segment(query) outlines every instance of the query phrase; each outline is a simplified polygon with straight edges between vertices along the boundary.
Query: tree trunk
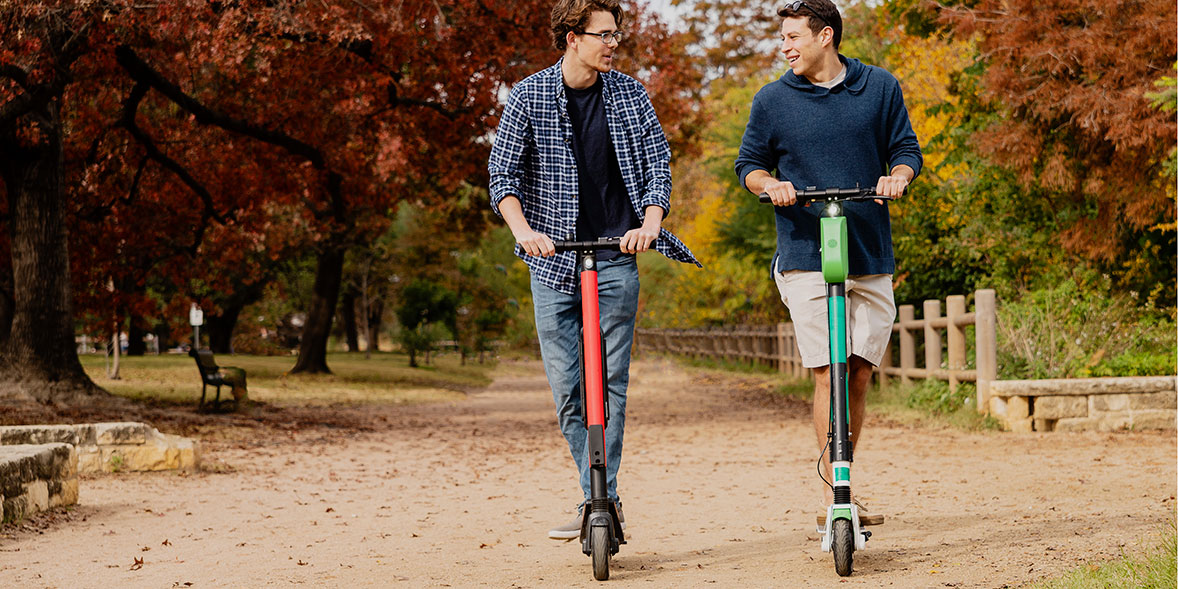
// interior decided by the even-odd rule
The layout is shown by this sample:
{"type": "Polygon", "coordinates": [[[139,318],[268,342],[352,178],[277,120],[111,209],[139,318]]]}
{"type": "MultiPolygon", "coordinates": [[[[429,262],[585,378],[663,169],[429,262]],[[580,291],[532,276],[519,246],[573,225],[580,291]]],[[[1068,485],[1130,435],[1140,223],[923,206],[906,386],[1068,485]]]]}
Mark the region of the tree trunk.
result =
{"type": "Polygon", "coordinates": [[[146,331],[142,326],[140,317],[131,316],[128,322],[128,343],[127,356],[141,356],[145,355],[147,348],[144,338],[146,331]]]}
{"type": "Polygon", "coordinates": [[[340,306],[339,310],[344,329],[347,344],[349,352],[358,352],[360,348],[358,338],[359,333],[357,325],[355,304],[356,306],[357,293],[354,287],[349,287],[341,296],[340,306]]]}
{"type": "Polygon", "coordinates": [[[114,357],[108,369],[107,377],[111,380],[117,380],[121,379],[120,370],[121,346],[121,341],[118,321],[116,322],[113,334],[108,345],[108,358],[114,357]]]}
{"type": "Polygon", "coordinates": [[[10,334],[15,304],[13,289],[13,277],[10,271],[5,270],[0,273],[0,350],[6,345],[10,334]]]}
{"type": "Polygon", "coordinates": [[[231,304],[222,307],[222,314],[205,316],[205,329],[208,337],[210,350],[215,354],[233,354],[232,341],[233,333],[240,314],[244,306],[237,304],[231,304]]]}
{"type": "Polygon", "coordinates": [[[368,309],[367,326],[367,342],[366,355],[370,357],[371,352],[375,351],[379,352],[379,341],[384,309],[384,303],[383,298],[369,299],[368,309]]]}
{"type": "Polygon", "coordinates": [[[171,346],[171,340],[170,327],[166,321],[158,324],[154,327],[153,333],[155,337],[156,347],[155,352],[157,355],[167,351],[171,346]]]}
{"type": "Polygon", "coordinates": [[[303,329],[300,343],[298,360],[290,373],[331,373],[326,362],[326,349],[342,281],[343,265],[346,248],[337,244],[328,244],[325,251],[319,254],[316,275],[310,307],[303,329]]]}
{"type": "Polygon", "coordinates": [[[85,373],[78,358],[75,342],[69,267],[68,236],[64,218],[63,157],[58,99],[55,98],[25,117],[0,125],[0,176],[5,184],[8,199],[13,281],[12,320],[8,338],[0,350],[0,396],[63,405],[88,402],[96,394],[105,394],[85,373]],[[17,137],[21,119],[38,132],[31,137],[27,132],[17,137]]]}

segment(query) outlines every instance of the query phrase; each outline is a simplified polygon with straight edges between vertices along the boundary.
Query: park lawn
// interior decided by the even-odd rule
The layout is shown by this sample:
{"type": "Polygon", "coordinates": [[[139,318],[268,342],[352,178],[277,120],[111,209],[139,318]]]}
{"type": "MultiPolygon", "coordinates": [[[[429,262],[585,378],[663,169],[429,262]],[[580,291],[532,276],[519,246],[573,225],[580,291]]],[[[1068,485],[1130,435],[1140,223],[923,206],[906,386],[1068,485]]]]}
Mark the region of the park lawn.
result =
{"type": "MultiPolygon", "coordinates": [[[[416,403],[462,399],[467,392],[489,385],[494,362],[480,364],[470,359],[462,366],[457,354],[436,354],[431,357],[431,365],[411,369],[406,355],[394,353],[376,353],[368,360],[361,354],[335,353],[327,355],[331,375],[291,375],[286,373],[296,364],[293,356],[217,355],[216,360],[219,365],[240,367],[247,372],[249,396],[252,400],[274,404],[316,405],[339,403],[416,403]]],[[[201,383],[194,359],[186,355],[165,354],[120,358],[120,379],[112,380],[107,375],[108,359],[100,355],[81,355],[82,364],[95,383],[116,395],[139,401],[185,404],[200,400],[201,383]]],[[[230,397],[228,387],[222,387],[221,398],[230,397]]],[[[210,398],[215,392],[210,386],[210,398]]]]}

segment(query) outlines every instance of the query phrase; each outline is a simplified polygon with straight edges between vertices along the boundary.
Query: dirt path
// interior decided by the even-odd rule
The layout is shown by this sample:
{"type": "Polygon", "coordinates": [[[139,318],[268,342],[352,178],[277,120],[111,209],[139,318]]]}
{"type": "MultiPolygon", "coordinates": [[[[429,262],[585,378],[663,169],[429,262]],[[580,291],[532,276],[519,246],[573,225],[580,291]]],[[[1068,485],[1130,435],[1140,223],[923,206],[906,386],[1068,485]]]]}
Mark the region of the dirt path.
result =
{"type": "MultiPolygon", "coordinates": [[[[575,544],[547,540],[545,530],[569,517],[578,497],[571,459],[558,432],[541,366],[533,362],[504,364],[492,386],[460,403],[366,409],[388,428],[373,432],[306,430],[250,447],[208,442],[205,456],[228,472],[105,475],[83,480],[79,506],[69,514],[43,518],[0,535],[0,587],[247,587],[299,585],[317,587],[519,587],[592,586],[590,562],[575,544]]],[[[1143,547],[1174,519],[1178,450],[1174,433],[1050,434],[1023,435],[914,429],[871,419],[854,474],[863,499],[889,519],[855,558],[856,573],[840,587],[997,587],[1017,585],[1143,547]]],[[[817,587],[838,582],[830,556],[820,551],[813,523],[819,497],[806,406],[765,394],[760,377],[736,377],[683,369],[666,360],[635,362],[620,487],[631,535],[614,561],[608,587],[817,587]]]]}

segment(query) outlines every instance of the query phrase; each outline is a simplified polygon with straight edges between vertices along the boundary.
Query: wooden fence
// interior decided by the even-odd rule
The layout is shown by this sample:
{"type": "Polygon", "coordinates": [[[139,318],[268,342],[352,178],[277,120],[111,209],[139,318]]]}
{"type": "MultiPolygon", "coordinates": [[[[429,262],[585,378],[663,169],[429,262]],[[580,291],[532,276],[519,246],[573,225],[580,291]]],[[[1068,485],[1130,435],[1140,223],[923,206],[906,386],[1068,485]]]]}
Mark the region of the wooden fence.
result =
{"type": "MultiPolygon", "coordinates": [[[[900,305],[887,352],[876,372],[881,384],[887,384],[890,378],[897,377],[905,384],[915,379],[931,378],[948,381],[950,389],[955,390],[960,382],[975,382],[977,386],[977,409],[987,411],[990,386],[997,376],[996,342],[996,296],[992,289],[975,291],[975,310],[967,312],[965,295],[947,296],[942,316],[942,301],[929,299],[922,304],[922,319],[916,319],[914,305],[900,305]],[[970,349],[966,334],[969,326],[974,326],[972,369],[968,361],[970,349]],[[917,366],[918,339],[923,348],[923,365],[917,366]]],[[[690,356],[748,362],[776,367],[779,372],[795,378],[809,378],[809,370],[802,367],[792,322],[766,326],[735,326],[701,329],[637,329],[636,344],[639,349],[690,356]]]]}

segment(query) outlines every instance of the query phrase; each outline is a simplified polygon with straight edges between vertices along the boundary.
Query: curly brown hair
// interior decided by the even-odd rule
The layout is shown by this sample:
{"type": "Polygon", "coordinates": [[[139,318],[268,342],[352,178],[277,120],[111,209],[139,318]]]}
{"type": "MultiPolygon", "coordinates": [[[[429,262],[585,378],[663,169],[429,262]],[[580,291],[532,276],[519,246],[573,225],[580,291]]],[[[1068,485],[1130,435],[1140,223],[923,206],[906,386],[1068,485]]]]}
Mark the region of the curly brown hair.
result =
{"type": "Polygon", "coordinates": [[[552,8],[550,22],[553,45],[558,51],[564,52],[567,48],[567,35],[570,31],[578,33],[584,32],[584,27],[593,12],[608,12],[613,15],[616,25],[620,29],[623,23],[625,14],[618,0],[559,0],[552,8]]]}

